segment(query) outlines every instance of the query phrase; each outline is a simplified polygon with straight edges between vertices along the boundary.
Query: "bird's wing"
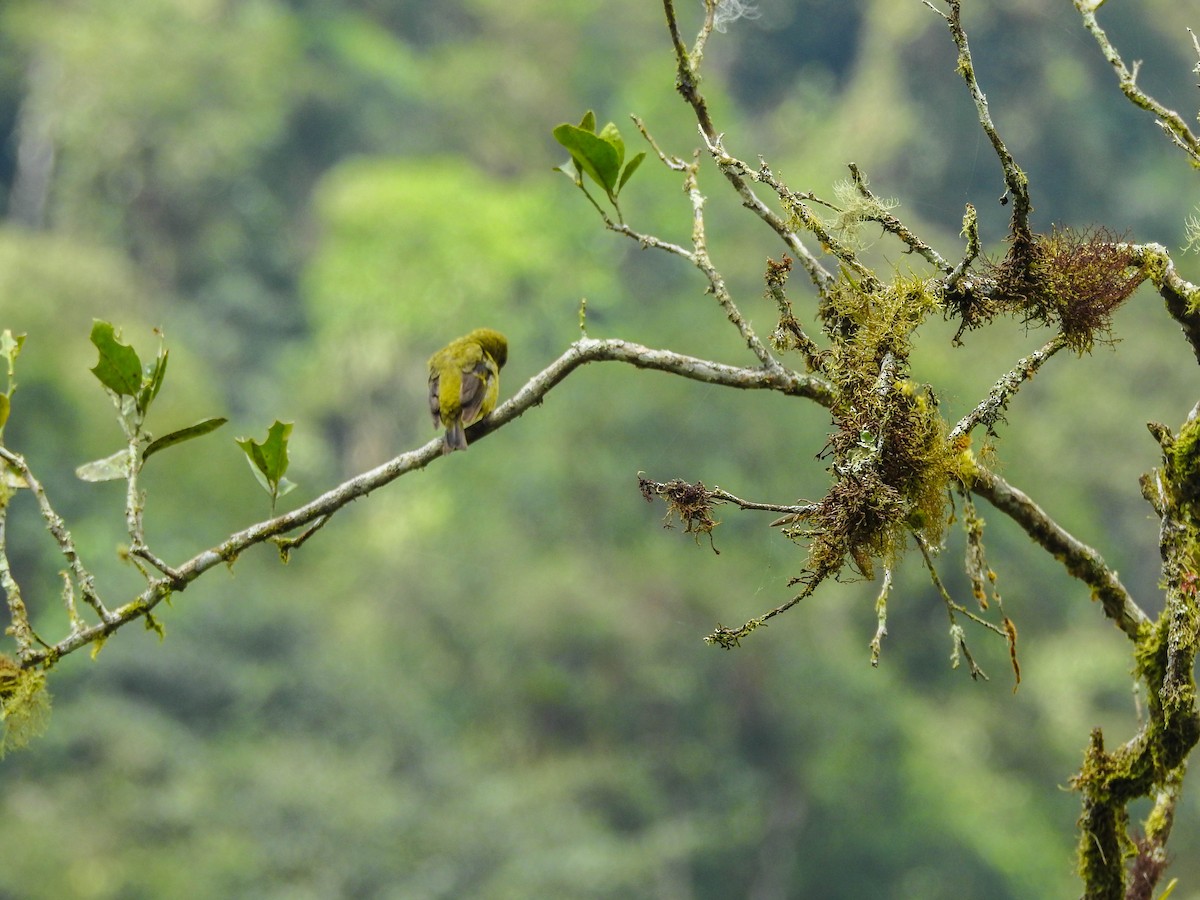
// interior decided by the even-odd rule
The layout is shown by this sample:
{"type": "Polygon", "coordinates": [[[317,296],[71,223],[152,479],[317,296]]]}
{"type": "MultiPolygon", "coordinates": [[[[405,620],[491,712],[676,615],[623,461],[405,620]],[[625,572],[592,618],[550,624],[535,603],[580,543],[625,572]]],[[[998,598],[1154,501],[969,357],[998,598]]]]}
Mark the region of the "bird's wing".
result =
{"type": "Polygon", "coordinates": [[[468,371],[464,372],[460,394],[463,425],[469,425],[481,418],[484,412],[483,407],[490,383],[497,375],[495,365],[490,358],[485,356],[468,371]]]}

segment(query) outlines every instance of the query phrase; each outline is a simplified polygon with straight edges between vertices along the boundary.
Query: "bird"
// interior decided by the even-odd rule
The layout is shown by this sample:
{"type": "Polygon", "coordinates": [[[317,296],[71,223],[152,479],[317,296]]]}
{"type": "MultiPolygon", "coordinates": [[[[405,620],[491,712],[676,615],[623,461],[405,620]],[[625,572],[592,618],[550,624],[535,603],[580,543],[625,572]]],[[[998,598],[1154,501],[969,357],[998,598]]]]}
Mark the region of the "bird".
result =
{"type": "Polygon", "coordinates": [[[487,416],[495,407],[499,392],[499,371],[507,362],[508,344],[504,335],[490,328],[480,328],[452,341],[429,358],[429,406],[435,428],[445,427],[442,454],[467,449],[465,429],[487,416]]]}

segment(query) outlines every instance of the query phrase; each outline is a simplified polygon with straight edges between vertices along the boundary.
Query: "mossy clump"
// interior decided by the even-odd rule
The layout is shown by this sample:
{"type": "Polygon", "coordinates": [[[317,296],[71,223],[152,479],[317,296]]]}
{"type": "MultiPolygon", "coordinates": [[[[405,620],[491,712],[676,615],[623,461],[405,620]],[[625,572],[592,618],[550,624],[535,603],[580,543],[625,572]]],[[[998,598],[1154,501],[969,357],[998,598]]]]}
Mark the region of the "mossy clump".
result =
{"type": "Polygon", "coordinates": [[[1165,449],[1164,456],[1166,467],[1166,479],[1173,491],[1181,512],[1195,520],[1198,512],[1197,503],[1200,499],[1200,419],[1193,419],[1185,424],[1165,449]]]}
{"type": "Polygon", "coordinates": [[[912,334],[928,315],[941,309],[939,282],[905,275],[888,284],[865,283],[844,273],[820,310],[831,348],[823,353],[822,370],[835,384],[836,398],[832,408],[835,427],[822,454],[829,462],[835,482],[809,515],[784,530],[790,538],[809,541],[808,578],[822,579],[849,564],[866,577],[872,577],[875,559],[890,565],[904,547],[910,532],[917,531],[933,545],[940,543],[947,519],[948,485],[959,454],[947,441],[948,430],[931,389],[913,382],[906,374],[912,334]]]}
{"type": "Polygon", "coordinates": [[[1078,230],[1056,227],[1048,234],[1019,233],[1011,240],[1009,251],[1001,261],[988,263],[976,278],[966,279],[947,295],[947,315],[961,319],[959,335],[1002,315],[1017,315],[1027,324],[1059,328],[1069,347],[1079,353],[1090,352],[1096,343],[1112,343],[1112,315],[1149,275],[1129,241],[1102,228],[1078,230]]]}
{"type": "Polygon", "coordinates": [[[50,696],[45,683],[45,672],[35,669],[23,669],[11,658],[0,654],[0,720],[3,724],[3,732],[0,736],[0,759],[10,750],[22,748],[45,731],[50,709],[50,696]]]}
{"type": "Polygon", "coordinates": [[[706,535],[714,552],[719,554],[711,534],[719,522],[713,515],[712,511],[715,504],[713,495],[702,482],[691,483],[678,479],[659,484],[639,475],[639,489],[647,502],[653,502],[654,496],[661,496],[668,508],[664,520],[664,528],[671,528],[674,524],[673,519],[677,516],[684,526],[684,533],[693,535],[698,543],[701,535],[706,535]]]}

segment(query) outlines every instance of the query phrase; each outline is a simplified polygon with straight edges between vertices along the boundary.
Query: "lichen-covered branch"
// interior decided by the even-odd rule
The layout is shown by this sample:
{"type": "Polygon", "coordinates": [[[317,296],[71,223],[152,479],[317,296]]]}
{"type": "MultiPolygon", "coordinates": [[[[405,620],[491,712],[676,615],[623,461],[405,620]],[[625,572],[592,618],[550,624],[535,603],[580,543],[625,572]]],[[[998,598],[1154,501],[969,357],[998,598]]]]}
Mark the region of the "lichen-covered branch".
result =
{"type": "Polygon", "coordinates": [[[783,203],[798,226],[804,230],[811,232],[823,248],[827,248],[839,261],[863,278],[875,284],[875,276],[859,259],[855,250],[832,234],[825,224],[809,207],[812,197],[792,190],[775,176],[765,162],[761,163],[758,169],[753,169],[743,161],[727,153],[723,144],[723,134],[712,137],[704,135],[709,152],[723,172],[736,173],[742,178],[762,183],[771,188],[783,203]]]}
{"type": "Polygon", "coordinates": [[[1129,252],[1145,270],[1149,279],[1163,298],[1168,312],[1180,326],[1198,362],[1200,362],[1200,287],[1181,277],[1173,260],[1165,247],[1159,243],[1129,244],[1129,252]]]}
{"type": "Polygon", "coordinates": [[[85,602],[94,609],[103,621],[110,621],[112,614],[102,602],[95,586],[94,576],[83,564],[73,540],[64,522],[51,505],[44,489],[22,456],[0,446],[0,457],[19,473],[34,496],[48,530],[55,540],[75,579],[85,602]]]}
{"type": "Polygon", "coordinates": [[[980,466],[969,486],[970,491],[986,500],[1017,523],[1029,537],[1063,565],[1071,575],[1081,580],[1091,588],[1094,596],[1099,599],[1106,615],[1132,640],[1139,640],[1151,623],[1147,615],[1135,602],[1115,572],[1104,561],[1098,551],[1079,540],[1056,522],[1027,495],[990,470],[980,466]]]}
{"type": "Polygon", "coordinates": [[[990,141],[1001,164],[1005,184],[1013,202],[1012,225],[1012,236],[1016,239],[1030,234],[1029,217],[1032,207],[1029,197],[1027,176],[1018,166],[994,125],[986,97],[979,84],[967,36],[961,21],[961,0],[948,0],[949,13],[942,13],[928,0],[924,3],[946,20],[958,52],[958,72],[964,80],[972,97],[980,124],[990,141]]]}
{"type": "MultiPolygon", "coordinates": [[[[1118,51],[1096,18],[1096,11],[1101,4],[1098,0],[1074,0],[1074,5],[1081,15],[1084,27],[1092,34],[1105,58],[1114,70],[1121,90],[1134,105],[1155,115],[1160,126],[1172,139],[1196,164],[1200,165],[1200,136],[1193,132],[1181,115],[1165,106],[1138,86],[1137,81],[1139,64],[1135,62],[1132,68],[1126,66],[1118,51]]],[[[1200,42],[1196,52],[1200,55],[1200,42]]]]}
{"type": "Polygon", "coordinates": [[[953,274],[954,268],[932,247],[914,233],[897,217],[887,212],[883,204],[870,189],[866,178],[854,162],[848,165],[854,187],[868,203],[868,207],[876,211],[861,214],[861,220],[878,222],[885,231],[893,234],[909,247],[910,251],[921,256],[948,276],[953,274]]]}
{"type": "MultiPolygon", "coordinates": [[[[704,45],[712,31],[714,7],[709,6],[693,52],[688,51],[682,37],[676,14],[674,0],[662,0],[676,60],[676,89],[692,108],[705,141],[710,145],[721,138],[710,116],[705,98],[699,89],[699,71],[704,45]]],[[[722,172],[741,198],[744,205],[769,226],[782,240],[805,268],[817,289],[823,292],[831,286],[835,279],[786,221],[763,202],[739,173],[729,168],[722,168],[722,172]]]]}
{"type": "Polygon", "coordinates": [[[950,430],[949,438],[952,442],[968,434],[980,424],[990,429],[1001,419],[1009,401],[1023,383],[1033,377],[1043,364],[1066,345],[1066,339],[1060,334],[1051,339],[1041,348],[1028,356],[1021,358],[1012,369],[998,380],[985,397],[950,430]]]}

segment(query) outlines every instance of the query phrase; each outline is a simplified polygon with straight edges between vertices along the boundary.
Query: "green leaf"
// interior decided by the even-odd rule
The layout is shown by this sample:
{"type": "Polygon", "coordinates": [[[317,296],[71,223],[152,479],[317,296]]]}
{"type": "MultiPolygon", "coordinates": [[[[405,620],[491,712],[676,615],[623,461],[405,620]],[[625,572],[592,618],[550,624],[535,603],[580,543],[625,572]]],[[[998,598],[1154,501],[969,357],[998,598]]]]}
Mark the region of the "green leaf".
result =
{"type": "Polygon", "coordinates": [[[607,195],[612,199],[619,175],[620,163],[617,151],[613,144],[584,129],[573,125],[563,124],[556,127],[553,131],[554,138],[569,151],[576,164],[604,189],[607,195]]]}
{"type": "Polygon", "coordinates": [[[591,110],[587,110],[579,123],[579,127],[584,130],[594,133],[596,132],[596,120],[594,112],[591,110]]]}
{"type": "Polygon", "coordinates": [[[24,334],[14,335],[10,329],[4,329],[0,334],[0,355],[7,360],[8,374],[10,378],[15,374],[15,361],[21,350],[26,337],[24,334]]]}
{"type": "Polygon", "coordinates": [[[142,457],[144,461],[157,452],[180,443],[200,437],[213,431],[225,424],[228,420],[223,417],[214,417],[205,419],[190,426],[174,431],[155,440],[148,445],[143,452],[142,457]]]}
{"type": "Polygon", "coordinates": [[[99,351],[99,362],[90,370],[106,388],[121,396],[135,396],[142,384],[142,367],[139,357],[132,347],[119,341],[111,323],[96,319],[93,323],[90,338],[99,351]]]}
{"type": "Polygon", "coordinates": [[[138,408],[144,413],[161,388],[166,371],[169,351],[165,349],[160,348],[153,367],[148,370],[143,380],[137,399],[138,408]]]}
{"type": "Polygon", "coordinates": [[[76,476],[80,479],[87,482],[99,482],[126,479],[129,473],[129,453],[127,449],[122,449],[106,458],[92,461],[79,466],[75,471],[76,476]]]}
{"type": "Polygon", "coordinates": [[[622,173],[620,179],[617,189],[618,194],[646,157],[646,151],[642,151],[629,160],[622,173]]]}
{"type": "Polygon", "coordinates": [[[11,409],[11,401],[9,395],[5,393],[0,393],[0,431],[1,433],[9,417],[11,409]]]}
{"type": "Polygon", "coordinates": [[[554,168],[553,171],[557,171],[561,172],[573,181],[577,187],[582,187],[581,169],[573,158],[554,168]]]}
{"type": "Polygon", "coordinates": [[[625,145],[617,127],[614,123],[608,122],[598,135],[599,137],[613,146],[617,154],[617,164],[618,170],[623,163],[625,151],[625,145]]]}
{"type": "Polygon", "coordinates": [[[282,423],[277,420],[270,428],[265,442],[258,442],[250,438],[237,438],[236,442],[246,455],[257,480],[272,497],[272,502],[296,486],[283,477],[288,467],[287,443],[293,426],[292,423],[282,423]]]}

